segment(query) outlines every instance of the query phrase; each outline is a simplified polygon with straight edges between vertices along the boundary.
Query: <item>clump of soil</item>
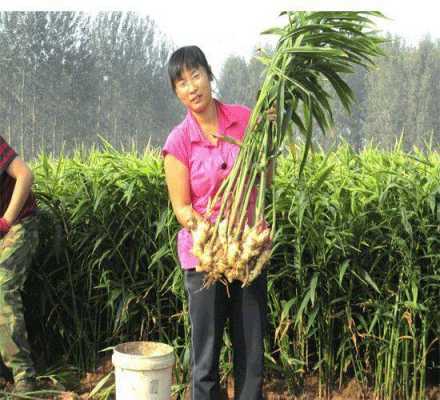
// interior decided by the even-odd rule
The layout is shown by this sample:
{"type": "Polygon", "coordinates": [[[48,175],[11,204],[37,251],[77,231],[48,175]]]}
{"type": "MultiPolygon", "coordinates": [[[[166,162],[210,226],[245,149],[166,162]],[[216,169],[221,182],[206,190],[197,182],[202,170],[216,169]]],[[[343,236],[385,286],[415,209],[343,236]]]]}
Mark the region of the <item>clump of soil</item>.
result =
{"type": "Polygon", "coordinates": [[[428,388],[427,393],[427,399],[432,400],[440,400],[440,386],[436,386],[428,388]]]}
{"type": "Polygon", "coordinates": [[[334,392],[331,398],[333,400],[344,400],[348,399],[359,400],[369,400],[369,399],[373,400],[372,396],[367,389],[363,388],[361,384],[357,380],[353,379],[341,390],[341,392],[334,392]]]}
{"type": "MultiPolygon", "coordinates": [[[[100,366],[93,372],[88,372],[85,377],[81,379],[79,387],[77,392],[78,392],[80,400],[89,400],[90,397],[89,394],[101,380],[113,370],[112,362],[110,357],[104,358],[101,362],[100,366]]],[[[110,384],[114,382],[109,382],[110,384]]]]}

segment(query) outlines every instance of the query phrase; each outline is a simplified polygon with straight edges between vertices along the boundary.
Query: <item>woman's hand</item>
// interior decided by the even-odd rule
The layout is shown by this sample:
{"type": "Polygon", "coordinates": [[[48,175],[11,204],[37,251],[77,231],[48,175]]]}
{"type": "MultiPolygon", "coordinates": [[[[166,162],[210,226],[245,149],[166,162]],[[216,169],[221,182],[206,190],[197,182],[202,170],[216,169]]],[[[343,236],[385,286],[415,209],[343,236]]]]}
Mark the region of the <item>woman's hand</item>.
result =
{"type": "MultiPolygon", "coordinates": [[[[275,106],[273,106],[268,109],[264,111],[264,114],[269,121],[273,123],[274,122],[276,122],[277,118],[277,110],[275,106]]],[[[260,114],[257,119],[257,124],[259,124],[262,122],[263,118],[262,114],[261,116],[260,114]]]]}
{"type": "Polygon", "coordinates": [[[0,218],[0,239],[4,237],[9,231],[11,227],[10,223],[4,218],[0,218]]]}
{"type": "Polygon", "coordinates": [[[272,122],[276,122],[277,116],[277,110],[275,106],[272,106],[272,107],[266,110],[266,115],[268,120],[272,122]]]}

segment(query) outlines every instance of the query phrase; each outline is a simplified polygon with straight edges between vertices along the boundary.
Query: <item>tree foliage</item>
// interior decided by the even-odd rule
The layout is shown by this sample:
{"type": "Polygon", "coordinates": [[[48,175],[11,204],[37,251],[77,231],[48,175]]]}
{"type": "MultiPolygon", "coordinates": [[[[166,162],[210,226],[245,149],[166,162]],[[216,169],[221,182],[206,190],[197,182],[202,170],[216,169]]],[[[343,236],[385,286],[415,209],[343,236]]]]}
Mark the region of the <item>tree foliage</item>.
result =
{"type": "Polygon", "coordinates": [[[79,143],[91,144],[97,142],[97,136],[102,135],[115,145],[134,143],[143,146],[151,139],[157,144],[161,142],[173,123],[178,122],[181,112],[167,82],[166,65],[172,46],[159,31],[151,18],[122,12],[102,13],[94,17],[72,12],[2,12],[0,16],[0,109],[0,130],[25,157],[38,153],[41,148],[57,155],[62,148],[69,150],[79,143]]]}
{"type": "MultiPolygon", "coordinates": [[[[356,100],[351,109],[351,113],[347,112],[335,95],[332,101],[332,108],[334,113],[335,127],[333,135],[324,136],[316,134],[317,142],[326,147],[345,140],[358,150],[364,147],[369,141],[391,149],[401,137],[404,148],[411,149],[414,145],[423,148],[440,144],[440,121],[437,116],[440,112],[440,41],[426,37],[415,46],[409,45],[400,37],[388,35],[383,46],[385,55],[374,60],[377,66],[369,72],[357,65],[352,73],[346,75],[346,81],[353,91],[356,100]]],[[[246,90],[251,85],[259,85],[261,81],[261,72],[256,73],[251,71],[248,64],[242,57],[228,57],[219,84],[221,97],[228,103],[242,102],[252,107],[255,102],[251,100],[257,90],[246,90]],[[243,77],[243,66],[246,63],[249,77],[243,77]]],[[[258,63],[257,58],[250,61],[258,63]]]]}
{"type": "MultiPolygon", "coordinates": [[[[31,158],[42,150],[56,155],[62,150],[69,152],[79,144],[90,145],[100,143],[98,135],[105,137],[117,148],[129,146],[133,143],[142,149],[149,140],[156,145],[161,145],[169,131],[183,116],[184,111],[170,89],[165,66],[174,47],[159,30],[152,19],[131,13],[111,12],[90,16],[75,12],[1,12],[0,20],[0,131],[25,158],[31,158]]],[[[375,59],[377,67],[368,73],[361,67],[354,68],[354,72],[345,77],[356,98],[350,115],[334,96],[332,107],[334,112],[335,128],[333,136],[314,135],[324,147],[345,140],[359,150],[371,141],[390,149],[401,136],[404,148],[435,146],[440,143],[440,121],[437,117],[440,112],[440,41],[427,37],[416,45],[409,45],[400,37],[388,36],[384,48],[385,56],[375,59]]],[[[264,77],[264,67],[258,58],[262,51],[256,49],[250,60],[233,54],[225,62],[216,85],[219,98],[228,103],[241,103],[253,108],[264,77]]],[[[263,52],[270,53],[274,49],[266,48],[263,52]]]]}

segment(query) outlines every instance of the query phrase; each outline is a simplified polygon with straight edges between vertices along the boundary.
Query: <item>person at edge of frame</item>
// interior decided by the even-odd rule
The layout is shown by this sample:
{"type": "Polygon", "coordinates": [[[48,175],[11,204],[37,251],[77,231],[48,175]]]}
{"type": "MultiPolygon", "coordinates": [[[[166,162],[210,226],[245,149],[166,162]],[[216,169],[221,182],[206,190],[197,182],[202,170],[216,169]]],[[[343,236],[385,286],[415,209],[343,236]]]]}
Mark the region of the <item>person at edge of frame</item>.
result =
{"type": "MultiPolygon", "coordinates": [[[[223,103],[213,97],[211,86],[213,73],[202,50],[196,46],[186,46],[177,50],[171,55],[168,66],[168,73],[172,89],[187,111],[185,119],[171,131],[161,152],[164,157],[165,176],[172,207],[178,221],[182,227],[178,234],[177,243],[178,257],[184,272],[184,283],[188,297],[191,328],[191,400],[219,400],[221,395],[219,380],[219,358],[225,324],[229,320],[233,351],[234,391],[236,400],[263,400],[264,354],[264,340],[267,316],[267,280],[264,271],[250,286],[241,288],[241,282],[235,281],[227,287],[218,281],[208,288],[203,288],[205,273],[195,271],[199,260],[191,253],[192,241],[189,225],[194,218],[201,218],[206,210],[209,198],[213,196],[230,172],[239,151],[239,146],[220,139],[222,134],[230,136],[239,142],[243,141],[251,110],[243,105],[223,103]]],[[[255,207],[255,193],[253,193],[249,208],[249,219],[253,218],[252,211],[255,207]]],[[[266,110],[269,120],[275,120],[276,110],[266,110]]]]}
{"type": "Polygon", "coordinates": [[[0,353],[3,363],[11,370],[14,380],[13,392],[18,393],[27,393],[36,389],[35,369],[31,356],[23,312],[22,293],[24,285],[32,259],[38,245],[37,208],[36,201],[31,189],[33,181],[33,175],[30,169],[5,140],[1,135],[0,138],[0,353]]]}

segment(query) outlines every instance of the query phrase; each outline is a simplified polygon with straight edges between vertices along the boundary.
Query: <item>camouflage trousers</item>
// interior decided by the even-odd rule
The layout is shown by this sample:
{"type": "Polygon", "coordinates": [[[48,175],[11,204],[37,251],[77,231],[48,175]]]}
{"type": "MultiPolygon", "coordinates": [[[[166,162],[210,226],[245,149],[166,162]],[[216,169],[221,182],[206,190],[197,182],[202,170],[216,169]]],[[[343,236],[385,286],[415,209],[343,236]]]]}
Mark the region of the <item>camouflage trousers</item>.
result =
{"type": "Polygon", "coordinates": [[[31,356],[23,313],[22,292],[31,262],[38,244],[38,230],[37,217],[28,217],[13,226],[7,234],[0,241],[0,355],[5,365],[11,369],[16,382],[22,379],[34,377],[35,371],[31,356]]]}

